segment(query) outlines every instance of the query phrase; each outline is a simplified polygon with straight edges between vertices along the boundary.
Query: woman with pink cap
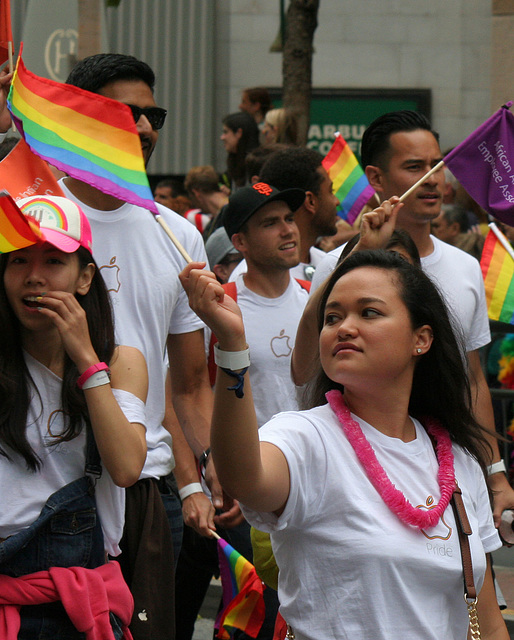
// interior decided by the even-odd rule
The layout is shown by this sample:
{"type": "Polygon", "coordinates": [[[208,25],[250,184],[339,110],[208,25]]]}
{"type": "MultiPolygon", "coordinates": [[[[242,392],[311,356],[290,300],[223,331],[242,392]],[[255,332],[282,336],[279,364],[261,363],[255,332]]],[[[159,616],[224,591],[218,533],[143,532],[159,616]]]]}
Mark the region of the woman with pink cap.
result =
{"type": "Polygon", "coordinates": [[[147,392],[146,362],[138,349],[115,345],[113,324],[107,289],[92,257],[91,232],[88,220],[76,204],[59,196],[28,197],[16,203],[24,214],[37,222],[43,237],[33,245],[0,256],[0,594],[0,620],[5,613],[1,607],[22,604],[19,637],[82,638],[106,613],[96,615],[90,603],[81,601],[89,589],[70,594],[68,585],[104,577],[109,609],[117,613],[119,620],[110,616],[114,637],[122,637],[122,629],[130,620],[130,597],[114,562],[104,566],[108,554],[116,557],[123,528],[124,488],[138,480],[146,455],[144,404],[147,392]],[[64,597],[50,604],[34,595],[33,573],[38,572],[64,597]],[[75,579],[55,567],[73,568],[75,579]],[[15,602],[15,594],[22,592],[21,601],[15,602]],[[86,623],[85,611],[93,614],[86,623]]]}

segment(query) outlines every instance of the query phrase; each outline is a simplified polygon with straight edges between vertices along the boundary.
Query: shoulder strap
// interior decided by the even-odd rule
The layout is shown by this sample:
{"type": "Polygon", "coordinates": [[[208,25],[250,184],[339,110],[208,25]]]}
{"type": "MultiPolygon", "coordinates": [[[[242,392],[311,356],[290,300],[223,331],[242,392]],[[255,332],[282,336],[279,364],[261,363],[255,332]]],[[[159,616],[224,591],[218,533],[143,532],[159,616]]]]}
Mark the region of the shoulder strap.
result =
{"type": "MultiPolygon", "coordinates": [[[[472,560],[469,542],[469,536],[473,533],[471,528],[467,515],[462,497],[462,493],[455,479],[455,487],[451,499],[451,503],[457,527],[462,560],[465,599],[469,606],[469,601],[475,600],[475,605],[477,596],[472,567],[472,560]]],[[[431,434],[427,432],[435,452],[437,457],[435,441],[431,434]]]]}
{"type": "Polygon", "coordinates": [[[311,282],[306,280],[295,278],[295,279],[300,285],[300,286],[308,292],[310,292],[311,284],[311,282]]]}
{"type": "MultiPolygon", "coordinates": [[[[213,332],[211,333],[211,337],[209,345],[208,362],[208,369],[211,387],[215,384],[217,367],[214,361],[214,355],[213,348],[217,341],[217,339],[213,332]]],[[[222,285],[227,295],[237,302],[237,288],[236,283],[232,281],[233,282],[228,282],[222,285]]]]}
{"type": "Polygon", "coordinates": [[[101,457],[97,448],[92,428],[88,421],[86,425],[86,454],[85,475],[93,478],[94,482],[102,475],[101,457]]]}
{"type": "Polygon", "coordinates": [[[462,559],[465,591],[466,599],[474,599],[477,597],[472,568],[472,562],[469,541],[469,537],[472,533],[462,497],[462,493],[457,483],[452,496],[451,502],[457,526],[462,559]]]}

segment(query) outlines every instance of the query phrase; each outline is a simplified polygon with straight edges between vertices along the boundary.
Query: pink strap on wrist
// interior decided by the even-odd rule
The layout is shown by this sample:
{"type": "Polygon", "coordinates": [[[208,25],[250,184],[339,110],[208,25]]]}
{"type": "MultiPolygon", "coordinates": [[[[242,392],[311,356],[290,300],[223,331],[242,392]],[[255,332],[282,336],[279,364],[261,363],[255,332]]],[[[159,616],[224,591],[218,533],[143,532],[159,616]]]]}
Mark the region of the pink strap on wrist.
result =
{"type": "Polygon", "coordinates": [[[81,374],[77,381],[77,385],[81,390],[84,384],[91,376],[100,371],[105,371],[109,372],[109,368],[107,364],[103,362],[99,362],[91,366],[85,371],[81,374]]]}

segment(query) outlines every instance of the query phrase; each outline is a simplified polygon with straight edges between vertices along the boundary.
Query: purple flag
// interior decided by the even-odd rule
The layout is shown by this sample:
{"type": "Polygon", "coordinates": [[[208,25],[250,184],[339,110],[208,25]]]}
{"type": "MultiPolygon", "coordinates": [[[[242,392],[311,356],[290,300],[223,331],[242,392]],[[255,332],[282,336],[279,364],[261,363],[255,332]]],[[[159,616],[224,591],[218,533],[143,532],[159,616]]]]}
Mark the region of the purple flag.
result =
{"type": "Polygon", "coordinates": [[[504,105],[444,158],[444,162],[474,200],[489,213],[509,225],[514,226],[514,115],[509,111],[512,101],[504,105]]]}

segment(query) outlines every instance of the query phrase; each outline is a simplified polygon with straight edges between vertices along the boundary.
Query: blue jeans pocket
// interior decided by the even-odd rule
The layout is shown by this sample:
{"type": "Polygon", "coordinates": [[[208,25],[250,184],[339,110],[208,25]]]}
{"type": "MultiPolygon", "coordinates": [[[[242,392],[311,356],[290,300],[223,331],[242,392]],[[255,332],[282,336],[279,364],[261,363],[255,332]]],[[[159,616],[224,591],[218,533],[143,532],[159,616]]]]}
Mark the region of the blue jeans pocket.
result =
{"type": "Polygon", "coordinates": [[[46,563],[49,567],[56,566],[87,566],[89,561],[94,541],[94,536],[97,525],[97,516],[94,508],[82,511],[66,512],[57,513],[50,521],[48,530],[41,538],[41,552],[46,558],[46,563]]]}

